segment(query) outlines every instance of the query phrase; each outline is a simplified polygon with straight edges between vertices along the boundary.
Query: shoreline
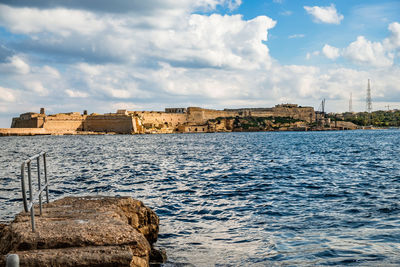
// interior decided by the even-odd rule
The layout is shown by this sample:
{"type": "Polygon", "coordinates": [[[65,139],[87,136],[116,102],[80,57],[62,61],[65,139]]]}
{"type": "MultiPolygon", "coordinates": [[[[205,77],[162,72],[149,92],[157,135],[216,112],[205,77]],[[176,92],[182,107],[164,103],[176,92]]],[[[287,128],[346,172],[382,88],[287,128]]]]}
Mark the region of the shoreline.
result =
{"type": "MultiPolygon", "coordinates": [[[[0,136],[37,136],[50,135],[54,136],[75,135],[141,135],[164,134],[192,134],[196,132],[163,132],[131,133],[105,132],[81,131],[51,131],[41,128],[0,128],[0,136]]],[[[333,131],[338,131],[361,130],[379,130],[400,129],[400,128],[386,127],[363,127],[359,126],[361,127],[355,129],[339,128],[301,128],[284,129],[264,130],[244,130],[222,131],[217,131],[197,132],[200,133],[226,133],[249,132],[310,132],[333,131]]]]}
{"type": "MultiPolygon", "coordinates": [[[[59,135],[121,135],[119,134],[127,135],[137,135],[160,134],[190,134],[195,132],[164,132],[140,133],[130,133],[106,132],[82,131],[55,131],[47,130],[43,128],[0,128],[0,136],[27,136],[50,135],[56,136],[59,135]]],[[[341,128],[289,128],[285,129],[263,130],[246,130],[240,129],[229,131],[217,131],[197,132],[200,133],[218,133],[241,132],[297,132],[320,131],[336,131],[359,130],[379,130],[390,129],[388,128],[361,128],[353,129],[341,128]]]]}

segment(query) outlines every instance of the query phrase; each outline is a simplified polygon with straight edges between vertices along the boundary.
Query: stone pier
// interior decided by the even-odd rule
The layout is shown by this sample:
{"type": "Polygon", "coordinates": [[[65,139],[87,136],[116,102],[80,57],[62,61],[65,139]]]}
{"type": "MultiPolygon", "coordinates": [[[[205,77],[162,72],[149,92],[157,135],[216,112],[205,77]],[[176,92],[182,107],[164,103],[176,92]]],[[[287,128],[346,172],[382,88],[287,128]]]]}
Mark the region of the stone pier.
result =
{"type": "Polygon", "coordinates": [[[35,214],[36,232],[32,232],[29,213],[23,212],[17,215],[13,222],[0,228],[0,266],[5,266],[6,254],[18,254],[21,266],[149,266],[151,255],[159,255],[159,261],[165,260],[165,254],[153,250],[153,245],[157,239],[159,227],[159,218],[154,212],[140,201],[127,197],[67,197],[44,205],[42,216],[38,216],[39,212],[38,207],[35,208],[35,214]]]}

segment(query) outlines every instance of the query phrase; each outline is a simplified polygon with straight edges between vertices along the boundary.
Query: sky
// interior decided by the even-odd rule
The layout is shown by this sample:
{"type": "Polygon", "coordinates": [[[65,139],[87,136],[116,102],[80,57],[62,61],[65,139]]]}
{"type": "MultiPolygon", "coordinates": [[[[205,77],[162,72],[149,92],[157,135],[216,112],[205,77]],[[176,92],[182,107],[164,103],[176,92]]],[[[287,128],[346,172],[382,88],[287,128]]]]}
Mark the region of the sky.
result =
{"type": "Polygon", "coordinates": [[[197,106],[216,109],[248,107],[270,107],[282,103],[293,103],[318,109],[322,99],[326,98],[326,111],[331,112],[349,112],[349,99],[352,94],[353,111],[366,111],[367,80],[371,80],[373,110],[400,109],[400,0],[342,0],[336,1],[314,0],[179,0],[68,0],[0,0],[0,127],[10,127],[11,118],[26,112],[37,112],[43,106],[48,114],[86,110],[97,113],[114,112],[118,109],[139,110],[162,110],[166,107],[180,107],[197,106]]]}

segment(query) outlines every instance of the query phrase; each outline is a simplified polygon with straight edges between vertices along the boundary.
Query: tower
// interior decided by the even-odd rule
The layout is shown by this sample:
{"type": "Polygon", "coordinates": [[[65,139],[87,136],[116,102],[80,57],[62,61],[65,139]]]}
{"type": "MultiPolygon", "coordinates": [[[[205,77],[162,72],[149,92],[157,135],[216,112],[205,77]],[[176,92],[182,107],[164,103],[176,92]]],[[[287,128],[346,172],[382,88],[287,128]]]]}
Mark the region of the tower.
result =
{"type": "Polygon", "coordinates": [[[320,109],[322,114],[323,114],[324,117],[325,115],[325,98],[324,98],[321,103],[320,109]]]}
{"type": "Polygon", "coordinates": [[[349,106],[349,112],[353,112],[352,107],[352,93],[350,93],[349,106]]]}
{"type": "Polygon", "coordinates": [[[326,116],[325,111],[325,97],[321,102],[320,107],[319,105],[318,111],[315,112],[316,117],[316,121],[319,126],[322,126],[323,121],[324,121],[326,116]]]}
{"type": "Polygon", "coordinates": [[[367,95],[366,102],[366,111],[369,113],[371,113],[372,109],[371,91],[370,83],[370,79],[368,79],[367,95]]]}

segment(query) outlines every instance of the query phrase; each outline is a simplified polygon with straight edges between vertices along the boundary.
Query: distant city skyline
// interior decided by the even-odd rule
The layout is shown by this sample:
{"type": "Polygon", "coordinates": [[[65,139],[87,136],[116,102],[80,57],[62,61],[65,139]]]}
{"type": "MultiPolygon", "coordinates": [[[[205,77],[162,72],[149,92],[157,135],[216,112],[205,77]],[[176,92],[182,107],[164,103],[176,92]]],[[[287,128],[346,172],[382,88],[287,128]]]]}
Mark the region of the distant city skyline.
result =
{"type": "Polygon", "coordinates": [[[204,0],[166,1],[155,0],[79,1],[44,0],[40,1],[18,0],[2,0],[0,4],[0,127],[10,127],[11,118],[28,111],[36,112],[43,106],[50,113],[87,110],[91,112],[103,113],[119,109],[138,110],[158,110],[167,107],[199,106],[212,109],[250,107],[270,107],[280,103],[293,103],[316,108],[325,97],[327,112],[345,112],[349,110],[349,95],[352,94],[351,109],[356,112],[365,111],[368,78],[371,80],[371,96],[374,110],[390,108],[400,109],[400,1],[390,0],[315,1],[269,0],[204,0]]]}

